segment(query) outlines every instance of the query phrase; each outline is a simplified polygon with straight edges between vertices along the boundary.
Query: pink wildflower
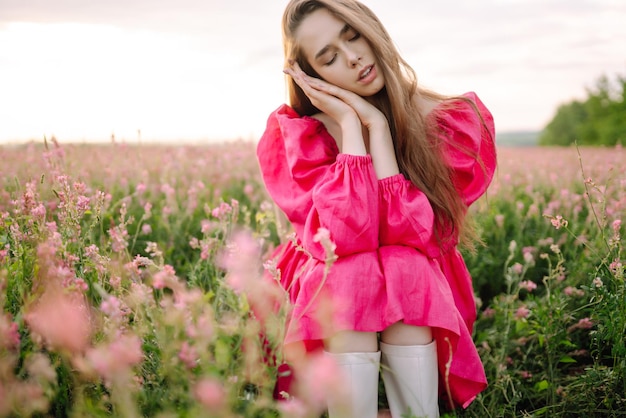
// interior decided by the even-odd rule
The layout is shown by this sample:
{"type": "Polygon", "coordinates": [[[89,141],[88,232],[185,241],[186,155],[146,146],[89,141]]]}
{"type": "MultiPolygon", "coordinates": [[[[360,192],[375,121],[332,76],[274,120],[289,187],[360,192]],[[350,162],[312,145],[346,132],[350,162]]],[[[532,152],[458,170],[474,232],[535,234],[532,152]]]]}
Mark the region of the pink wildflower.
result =
{"type": "Polygon", "coordinates": [[[571,332],[577,329],[589,329],[593,327],[594,325],[593,321],[589,318],[588,317],[580,319],[576,324],[575,324],[571,326],[566,331],[571,332]]]}
{"type": "Polygon", "coordinates": [[[548,237],[543,239],[538,240],[538,245],[541,246],[548,246],[553,244],[554,243],[554,239],[552,237],[548,237]]]}
{"type": "Polygon", "coordinates": [[[518,263],[514,263],[511,267],[511,271],[515,274],[519,275],[522,274],[523,270],[523,268],[522,264],[518,263]]]}
{"type": "Polygon", "coordinates": [[[76,277],[75,277],[71,283],[69,287],[78,290],[79,292],[86,293],[89,288],[88,284],[86,283],[84,279],[76,277]]]}
{"type": "Polygon", "coordinates": [[[282,415],[283,416],[293,418],[305,418],[310,416],[310,412],[304,403],[300,400],[296,398],[292,398],[278,404],[278,408],[282,415]]]}
{"type": "Polygon", "coordinates": [[[535,247],[524,247],[522,250],[524,261],[527,265],[534,265],[535,261],[534,256],[534,254],[536,251],[535,247]]]}
{"type": "Polygon", "coordinates": [[[568,226],[568,221],[564,219],[561,215],[557,215],[556,217],[552,217],[551,220],[552,225],[558,230],[558,229],[563,228],[568,226]]]}
{"type": "Polygon", "coordinates": [[[211,243],[203,241],[201,244],[201,252],[200,257],[202,260],[206,260],[209,258],[210,252],[212,246],[211,243]]]}
{"type": "Polygon", "coordinates": [[[496,312],[495,309],[491,308],[486,308],[482,313],[482,317],[487,319],[490,318],[494,317],[496,312]]]}
{"type": "Polygon", "coordinates": [[[336,244],[332,240],[330,235],[330,231],[326,228],[320,227],[317,231],[313,238],[313,241],[321,243],[321,244],[324,249],[326,253],[327,259],[334,259],[335,257],[336,244]]]}
{"type": "Polygon", "coordinates": [[[527,371],[520,371],[520,376],[524,379],[531,379],[532,377],[533,376],[531,372],[527,371]]]}
{"type": "Polygon", "coordinates": [[[40,203],[35,207],[31,210],[31,212],[32,216],[36,218],[41,220],[45,219],[46,213],[46,209],[44,205],[40,203]]]}
{"type": "Polygon", "coordinates": [[[186,328],[186,334],[188,338],[194,339],[211,340],[214,334],[214,322],[212,316],[208,313],[205,312],[196,318],[196,323],[188,324],[186,328]]]}
{"type": "Polygon", "coordinates": [[[174,268],[170,265],[164,265],[162,270],[153,275],[152,282],[152,286],[156,289],[162,289],[171,285],[172,283],[172,279],[175,279],[175,272],[174,268]]]}
{"type": "Polygon", "coordinates": [[[77,208],[81,214],[89,210],[90,206],[90,198],[85,196],[80,195],[77,199],[76,204],[77,208]]]}
{"type": "Polygon", "coordinates": [[[100,306],[100,310],[109,317],[113,319],[117,319],[121,318],[127,314],[127,311],[118,298],[110,295],[104,300],[102,302],[100,306]]]}
{"type": "Polygon", "coordinates": [[[150,256],[154,258],[159,258],[163,256],[162,251],[158,248],[158,244],[155,242],[148,242],[146,246],[145,252],[149,254],[150,256]]]}
{"type": "Polygon", "coordinates": [[[18,323],[12,322],[9,316],[0,314],[0,348],[6,348],[10,349],[19,347],[20,343],[20,337],[18,323]]]}
{"type": "Polygon", "coordinates": [[[48,382],[56,382],[57,378],[57,374],[55,369],[51,364],[49,356],[43,353],[31,353],[26,359],[26,368],[30,376],[35,377],[39,380],[42,380],[48,382]]]}
{"type": "Polygon", "coordinates": [[[99,253],[99,248],[94,244],[93,244],[86,247],[85,247],[84,251],[86,256],[90,258],[95,258],[99,253]]]}
{"type": "Polygon", "coordinates": [[[174,281],[169,287],[174,291],[174,307],[181,311],[184,311],[188,309],[188,307],[196,304],[202,300],[203,294],[201,290],[197,288],[187,289],[178,281],[174,281]]]}
{"type": "Polygon", "coordinates": [[[87,187],[85,183],[83,182],[74,182],[73,187],[76,192],[80,194],[83,194],[87,191],[87,187]]]}
{"type": "Polygon", "coordinates": [[[121,283],[121,277],[119,276],[112,276],[109,280],[110,285],[115,289],[117,289],[120,287],[121,283]]]}
{"type": "Polygon", "coordinates": [[[124,265],[125,269],[130,273],[135,275],[139,277],[143,274],[142,268],[144,268],[152,265],[154,263],[149,258],[137,255],[133,260],[133,261],[124,265]]]}
{"type": "Polygon", "coordinates": [[[201,230],[202,234],[206,235],[207,234],[210,232],[213,226],[213,223],[209,220],[206,219],[201,221],[201,230]]]}
{"type": "Polygon", "coordinates": [[[25,316],[26,321],[31,330],[42,337],[51,347],[56,348],[66,349],[72,352],[79,352],[85,349],[91,337],[91,331],[90,314],[83,297],[76,294],[65,294],[61,289],[49,288],[25,316]]]}
{"type": "Polygon", "coordinates": [[[524,289],[529,292],[531,292],[537,288],[537,284],[532,281],[527,280],[525,281],[520,282],[520,288],[524,289]]]}
{"type": "Polygon", "coordinates": [[[581,329],[588,329],[592,328],[594,324],[590,318],[586,317],[579,320],[578,324],[577,322],[577,327],[581,329]]]}
{"type": "Polygon", "coordinates": [[[128,231],[123,227],[115,227],[108,230],[111,240],[112,250],[117,253],[119,253],[123,251],[127,248],[128,244],[127,240],[129,236],[128,231]]]}
{"type": "Polygon", "coordinates": [[[521,319],[526,318],[529,316],[530,312],[531,311],[524,306],[521,306],[516,310],[515,315],[514,315],[516,319],[521,319]]]}
{"type": "Polygon", "coordinates": [[[603,286],[603,282],[601,278],[600,277],[596,277],[592,282],[595,287],[597,288],[601,288],[603,286]]]}
{"type": "Polygon", "coordinates": [[[623,265],[620,260],[614,260],[614,261],[610,263],[609,268],[612,273],[618,275],[623,274],[622,268],[623,270],[623,265]]]}
{"type": "Polygon", "coordinates": [[[280,276],[280,271],[277,266],[277,262],[276,259],[268,259],[263,263],[263,267],[265,271],[271,275],[271,277],[272,277],[279,280],[280,276]]]}
{"type": "Polygon", "coordinates": [[[235,291],[235,293],[239,294],[243,293],[246,289],[246,285],[247,281],[244,275],[232,272],[230,272],[226,278],[226,282],[229,287],[235,291]]]}
{"type": "Polygon", "coordinates": [[[130,289],[127,297],[124,299],[130,309],[136,307],[145,305],[150,304],[154,302],[153,295],[153,288],[141,283],[131,282],[130,289]]]}
{"type": "Polygon", "coordinates": [[[250,264],[257,262],[260,255],[260,249],[257,242],[249,235],[251,234],[241,232],[234,235],[228,245],[229,252],[222,255],[220,265],[229,270],[234,270],[238,269],[247,271],[250,270],[250,264]]]}
{"type": "Polygon", "coordinates": [[[171,186],[168,184],[166,183],[161,186],[161,192],[167,196],[168,197],[170,197],[174,195],[175,193],[175,189],[171,186]]]}
{"type": "Polygon", "coordinates": [[[152,214],[151,209],[152,211],[152,203],[148,202],[146,202],[144,206],[144,212],[143,219],[148,219],[150,218],[152,214]]]}
{"type": "Polygon", "coordinates": [[[224,202],[222,202],[219,207],[214,208],[211,213],[212,215],[213,216],[221,220],[226,219],[224,218],[233,212],[233,207],[232,207],[228,204],[224,202]]]}
{"type": "Polygon", "coordinates": [[[95,347],[87,351],[86,358],[91,367],[101,376],[106,379],[111,379],[118,375],[127,372],[129,368],[139,363],[143,360],[143,353],[141,347],[141,341],[137,336],[126,334],[117,337],[111,344],[95,347]]]}
{"type": "Polygon", "coordinates": [[[43,413],[49,409],[49,401],[42,387],[38,382],[30,381],[23,381],[11,388],[14,405],[21,405],[21,410],[19,416],[33,416],[37,412],[43,413]]]}
{"type": "Polygon", "coordinates": [[[612,228],[615,234],[618,234],[621,227],[621,219],[615,219],[612,224],[612,228]]]}
{"type": "Polygon", "coordinates": [[[220,409],[225,405],[226,397],[226,391],[220,382],[211,378],[204,378],[195,385],[193,392],[196,399],[204,406],[211,409],[220,409]]]}
{"type": "Polygon", "coordinates": [[[192,369],[197,366],[199,358],[196,348],[191,346],[187,341],[183,342],[180,350],[178,354],[178,358],[183,362],[184,365],[190,369],[192,369]]]}
{"type": "Polygon", "coordinates": [[[228,271],[226,282],[238,293],[244,293],[247,297],[253,312],[260,321],[264,321],[273,311],[275,304],[279,303],[280,297],[277,287],[262,279],[260,272],[260,248],[257,241],[248,233],[241,232],[236,234],[229,242],[227,246],[228,251],[220,254],[219,264],[228,271]]]}
{"type": "Polygon", "coordinates": [[[311,356],[304,369],[299,373],[301,388],[306,388],[304,393],[299,394],[308,400],[310,405],[323,405],[330,394],[334,397],[347,399],[348,395],[341,370],[332,357],[321,354],[311,356]]]}
{"type": "Polygon", "coordinates": [[[274,207],[272,203],[266,200],[267,201],[263,201],[260,206],[260,210],[263,212],[270,212],[272,211],[274,207]]]}
{"type": "Polygon", "coordinates": [[[564,294],[567,296],[577,296],[579,297],[584,296],[584,292],[582,289],[578,289],[571,286],[569,286],[564,289],[564,294]]]}
{"type": "Polygon", "coordinates": [[[148,235],[152,232],[152,228],[150,224],[143,224],[141,230],[143,235],[148,235]]]}
{"type": "Polygon", "coordinates": [[[505,216],[502,214],[497,214],[496,216],[495,214],[494,220],[496,224],[499,228],[502,228],[504,225],[505,216]]]}

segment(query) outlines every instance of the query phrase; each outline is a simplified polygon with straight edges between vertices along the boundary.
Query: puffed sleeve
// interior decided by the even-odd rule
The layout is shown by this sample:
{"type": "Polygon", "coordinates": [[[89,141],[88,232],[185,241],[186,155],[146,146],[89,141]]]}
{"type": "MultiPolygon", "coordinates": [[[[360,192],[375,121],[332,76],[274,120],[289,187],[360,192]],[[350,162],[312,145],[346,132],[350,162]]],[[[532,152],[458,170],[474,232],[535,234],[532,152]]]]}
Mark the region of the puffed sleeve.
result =
{"type": "Polygon", "coordinates": [[[321,226],[328,229],[336,246],[335,253],[339,256],[374,250],[378,247],[378,185],[371,157],[339,154],[335,142],[321,122],[309,117],[301,117],[289,106],[283,105],[270,115],[266,129],[257,146],[257,155],[261,171],[268,193],[289,219],[304,248],[316,258],[324,260],[326,256],[323,247],[314,238],[321,226]]]}
{"type": "Polygon", "coordinates": [[[452,171],[454,185],[468,207],[486,191],[494,175],[496,164],[495,131],[493,116],[474,92],[470,92],[462,95],[475,104],[476,108],[466,101],[457,101],[454,106],[434,111],[442,133],[444,155],[452,171]]]}
{"type": "Polygon", "coordinates": [[[419,249],[424,252],[428,252],[428,245],[434,237],[434,213],[427,196],[401,174],[379,180],[379,203],[381,215],[380,232],[380,245],[407,245],[419,249]]]}

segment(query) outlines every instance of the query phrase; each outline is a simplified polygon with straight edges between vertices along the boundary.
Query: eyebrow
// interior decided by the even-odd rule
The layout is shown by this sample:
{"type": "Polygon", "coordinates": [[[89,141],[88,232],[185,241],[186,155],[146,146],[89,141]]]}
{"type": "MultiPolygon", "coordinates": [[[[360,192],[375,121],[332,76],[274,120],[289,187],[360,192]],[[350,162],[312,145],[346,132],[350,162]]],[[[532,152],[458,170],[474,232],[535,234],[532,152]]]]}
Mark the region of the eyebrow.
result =
{"type": "MultiPolygon", "coordinates": [[[[314,59],[317,59],[324,55],[329,49],[330,47],[329,45],[325,45],[315,56],[314,59]]],[[[350,30],[351,30],[351,26],[347,24],[345,24],[339,33],[339,37],[340,37],[346,33],[350,30]]]]}

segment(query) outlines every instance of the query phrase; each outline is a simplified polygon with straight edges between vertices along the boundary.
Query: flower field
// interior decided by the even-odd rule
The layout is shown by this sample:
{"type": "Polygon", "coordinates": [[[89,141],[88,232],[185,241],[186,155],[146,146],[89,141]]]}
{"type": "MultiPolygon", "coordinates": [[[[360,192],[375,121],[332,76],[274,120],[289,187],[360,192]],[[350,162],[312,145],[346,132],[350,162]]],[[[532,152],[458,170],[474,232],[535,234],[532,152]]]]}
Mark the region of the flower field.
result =
{"type": "MultiPolygon", "coordinates": [[[[341,391],[333,364],[315,356],[296,368],[301,397],[276,403],[273,393],[281,359],[282,321],[289,307],[282,292],[261,276],[277,276],[267,256],[279,242],[289,239],[289,226],[265,194],[256,163],[254,144],[241,142],[207,146],[60,145],[55,142],[0,147],[0,417],[58,416],[187,417],[318,417],[324,413],[322,400],[329,391],[341,391]]],[[[626,290],[624,280],[623,225],[626,215],[626,151],[621,148],[500,148],[499,168],[490,190],[470,211],[485,244],[465,256],[474,279],[479,312],[474,334],[490,385],[466,411],[447,411],[448,416],[479,417],[550,416],[618,416],[626,412],[626,290]]],[[[383,386],[379,402],[385,407],[383,386]]]]}

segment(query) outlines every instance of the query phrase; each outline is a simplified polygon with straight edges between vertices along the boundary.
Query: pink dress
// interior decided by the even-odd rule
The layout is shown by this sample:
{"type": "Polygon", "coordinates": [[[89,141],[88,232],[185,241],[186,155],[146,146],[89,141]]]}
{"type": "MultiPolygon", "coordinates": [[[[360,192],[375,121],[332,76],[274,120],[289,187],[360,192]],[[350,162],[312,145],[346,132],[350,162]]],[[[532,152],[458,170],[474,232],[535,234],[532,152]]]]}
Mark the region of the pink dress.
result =
{"type": "MultiPolygon", "coordinates": [[[[293,224],[297,242],[283,243],[274,253],[283,288],[288,291],[293,308],[288,319],[285,344],[301,342],[310,350],[321,347],[322,340],[340,329],[377,332],[401,320],[408,324],[432,327],[438,349],[441,395],[466,408],[487,384],[482,364],[471,336],[476,313],[471,277],[454,241],[441,249],[434,233],[434,214],[427,197],[401,174],[377,180],[371,157],[341,154],[334,140],[319,120],[307,116],[301,117],[289,106],[283,105],[270,115],[266,130],[258,145],[257,154],[267,191],[293,224]],[[325,250],[315,237],[320,227],[328,228],[338,258],[325,275],[325,250]]],[[[461,101],[452,108],[438,106],[428,117],[436,115],[444,140],[444,154],[453,171],[455,186],[468,206],[485,192],[492,178],[496,164],[493,120],[490,113],[474,93],[467,93],[477,106],[486,125],[486,130],[471,105],[461,101]],[[453,147],[450,142],[479,156],[483,163],[453,147]]]]}

